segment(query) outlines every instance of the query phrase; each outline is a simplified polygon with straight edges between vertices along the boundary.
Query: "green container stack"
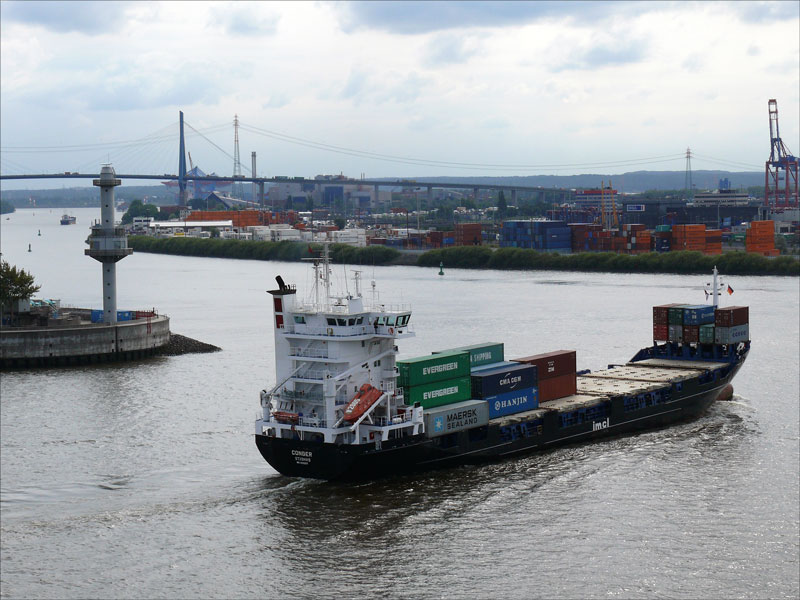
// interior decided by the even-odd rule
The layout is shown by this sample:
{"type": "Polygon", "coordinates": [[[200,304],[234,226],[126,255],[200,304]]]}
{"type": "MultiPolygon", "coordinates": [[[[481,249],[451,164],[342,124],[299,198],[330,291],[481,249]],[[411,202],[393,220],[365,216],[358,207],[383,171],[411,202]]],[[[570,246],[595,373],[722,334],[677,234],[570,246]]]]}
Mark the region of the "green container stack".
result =
{"type": "Polygon", "coordinates": [[[427,409],[469,399],[471,395],[470,364],[470,353],[466,351],[448,351],[443,353],[409,359],[397,362],[399,376],[398,385],[403,388],[406,404],[412,405],[417,402],[427,409]]]}
{"type": "Polygon", "coordinates": [[[504,343],[487,342],[483,343],[460,347],[444,351],[439,351],[432,353],[435,355],[451,352],[469,352],[470,356],[470,369],[490,364],[504,362],[504,343]]]}
{"type": "Polygon", "coordinates": [[[669,308],[668,319],[669,317],[669,325],[683,325],[684,315],[684,308],[685,308],[691,305],[677,305],[669,308]]]}
{"type": "Polygon", "coordinates": [[[699,343],[704,344],[715,344],[715,324],[706,324],[700,326],[699,331],[699,343]]]}

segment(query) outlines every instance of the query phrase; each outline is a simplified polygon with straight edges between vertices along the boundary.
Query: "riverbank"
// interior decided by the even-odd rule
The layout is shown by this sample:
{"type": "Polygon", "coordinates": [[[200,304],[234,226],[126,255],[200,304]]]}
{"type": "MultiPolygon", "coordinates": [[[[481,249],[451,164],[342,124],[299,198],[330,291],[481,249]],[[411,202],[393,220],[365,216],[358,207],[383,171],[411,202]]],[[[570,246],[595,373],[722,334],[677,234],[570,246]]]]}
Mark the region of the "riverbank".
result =
{"type": "MultiPolygon", "coordinates": [[[[403,252],[383,246],[370,246],[359,248],[335,243],[331,248],[331,259],[337,263],[372,265],[401,265],[427,267],[438,267],[442,262],[445,268],[460,268],[510,270],[551,270],[593,272],[707,274],[715,265],[721,272],[731,275],[763,275],[800,276],[800,261],[791,257],[770,258],[743,252],[728,252],[721,255],[705,255],[699,252],[676,252],[629,255],[606,252],[600,253],[557,254],[517,248],[493,248],[482,246],[463,246],[419,252],[403,252]]],[[[144,236],[131,236],[128,243],[135,251],[190,256],[289,261],[293,262],[319,254],[319,245],[294,242],[276,242],[187,238],[155,238],[144,236]]]]}

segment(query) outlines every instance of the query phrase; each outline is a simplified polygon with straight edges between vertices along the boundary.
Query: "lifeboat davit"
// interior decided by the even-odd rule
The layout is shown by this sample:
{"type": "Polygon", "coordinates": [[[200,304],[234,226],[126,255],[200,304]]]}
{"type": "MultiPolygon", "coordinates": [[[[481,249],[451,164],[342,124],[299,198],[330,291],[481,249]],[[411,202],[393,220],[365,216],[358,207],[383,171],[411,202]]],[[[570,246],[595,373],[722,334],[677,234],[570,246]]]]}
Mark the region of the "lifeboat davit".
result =
{"type": "Polygon", "coordinates": [[[363,384],[344,411],[343,420],[348,423],[354,423],[383,395],[382,391],[369,384],[363,384]]]}

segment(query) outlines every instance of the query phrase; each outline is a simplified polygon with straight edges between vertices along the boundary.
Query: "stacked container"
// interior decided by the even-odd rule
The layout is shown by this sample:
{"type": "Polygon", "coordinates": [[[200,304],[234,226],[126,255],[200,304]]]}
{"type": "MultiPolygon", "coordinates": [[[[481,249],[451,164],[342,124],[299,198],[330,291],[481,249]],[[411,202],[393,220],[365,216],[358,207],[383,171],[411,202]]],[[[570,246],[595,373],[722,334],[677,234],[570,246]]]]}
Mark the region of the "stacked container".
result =
{"type": "Polygon", "coordinates": [[[501,231],[500,246],[569,252],[571,248],[571,230],[564,221],[509,220],[504,222],[501,231]]]}
{"type": "Polygon", "coordinates": [[[672,227],[671,248],[674,251],[682,251],[682,250],[703,252],[705,249],[705,224],[689,224],[687,225],[676,225],[672,227]]]}
{"type": "Polygon", "coordinates": [[[504,358],[504,343],[485,342],[478,344],[470,345],[443,351],[436,351],[431,354],[437,355],[445,353],[449,353],[468,352],[470,356],[470,369],[503,362],[504,358]]]}
{"type": "Polygon", "coordinates": [[[775,247],[775,230],[773,221],[752,221],[747,227],[745,241],[745,245],[747,253],[757,253],[766,256],[775,256],[779,255],[779,251],[775,247]]]}
{"type": "Polygon", "coordinates": [[[715,316],[714,343],[719,344],[730,344],[742,342],[749,340],[749,308],[745,306],[732,306],[716,309],[715,316]]]}
{"type": "Polygon", "coordinates": [[[671,225],[658,225],[655,230],[652,237],[652,247],[655,252],[669,252],[671,248],[671,225]]]}
{"type": "Polygon", "coordinates": [[[456,223],[455,228],[455,245],[460,246],[481,245],[482,241],[482,225],[479,223],[456,223]]]}
{"type": "Polygon", "coordinates": [[[562,350],[553,352],[520,358],[513,360],[517,362],[537,366],[538,388],[538,399],[540,403],[571,395],[577,393],[576,364],[576,351],[562,350]]]}
{"type": "Polygon", "coordinates": [[[432,408],[466,400],[471,398],[470,363],[470,352],[444,352],[439,354],[420,357],[397,362],[399,376],[397,385],[402,386],[406,404],[412,405],[418,402],[425,408],[432,408]]]}
{"type": "Polygon", "coordinates": [[[705,237],[705,254],[710,255],[717,255],[722,254],[722,230],[706,230],[705,237]]]}
{"type": "Polygon", "coordinates": [[[534,409],[538,407],[537,382],[537,366],[513,362],[500,365],[488,365],[471,371],[472,398],[484,400],[488,403],[490,418],[494,418],[534,409]]]}
{"type": "Polygon", "coordinates": [[[715,320],[715,310],[713,305],[692,305],[683,307],[683,318],[682,341],[685,343],[700,343],[700,327],[709,324],[714,324],[715,320]]]}
{"type": "Polygon", "coordinates": [[[670,309],[674,307],[684,306],[680,304],[672,303],[653,307],[653,341],[660,342],[670,341],[669,334],[670,318],[670,309]]]}

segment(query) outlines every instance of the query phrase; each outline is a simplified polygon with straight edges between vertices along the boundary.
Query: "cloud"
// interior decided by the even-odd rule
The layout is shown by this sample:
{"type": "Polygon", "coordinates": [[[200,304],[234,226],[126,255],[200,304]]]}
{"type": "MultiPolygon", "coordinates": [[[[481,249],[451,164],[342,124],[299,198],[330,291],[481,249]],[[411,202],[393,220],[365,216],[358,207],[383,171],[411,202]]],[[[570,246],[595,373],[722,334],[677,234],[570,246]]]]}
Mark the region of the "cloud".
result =
{"type": "Polygon", "coordinates": [[[462,35],[444,34],[434,38],[427,44],[426,59],[426,63],[430,66],[464,63],[477,52],[477,48],[472,44],[462,35]]]}
{"type": "Polygon", "coordinates": [[[625,43],[617,41],[608,43],[599,43],[584,49],[576,49],[568,59],[560,65],[555,65],[551,70],[556,72],[567,70],[579,70],[596,69],[611,66],[617,66],[640,62],[647,55],[647,42],[632,40],[625,43]]]}
{"type": "Polygon", "coordinates": [[[742,21],[754,23],[760,23],[770,21],[786,21],[800,18],[800,3],[797,2],[778,1],[774,2],[734,2],[730,4],[733,11],[742,21]]]}
{"type": "Polygon", "coordinates": [[[340,94],[340,97],[346,99],[354,99],[357,103],[365,90],[368,79],[368,77],[366,73],[358,69],[352,69],[350,74],[340,94]]]}
{"type": "Polygon", "coordinates": [[[520,2],[512,1],[466,1],[350,2],[333,5],[339,7],[341,27],[347,32],[363,29],[377,29],[399,34],[418,34],[457,28],[515,26],[549,18],[569,18],[580,21],[594,20],[620,16],[620,11],[639,12],[656,9],[661,3],[633,3],[617,1],[601,2],[576,0],[571,2],[553,1],[520,2]]]}
{"type": "Polygon", "coordinates": [[[276,34],[279,17],[275,16],[260,16],[250,8],[259,5],[246,3],[243,4],[235,4],[227,6],[223,9],[216,9],[212,11],[211,16],[214,24],[222,24],[227,34],[249,36],[261,36],[276,34]]]}
{"type": "Polygon", "coordinates": [[[262,106],[262,108],[281,108],[289,103],[288,97],[285,93],[281,92],[277,92],[272,94],[266,102],[262,106]]]}
{"type": "Polygon", "coordinates": [[[60,33],[77,32],[89,35],[95,35],[117,30],[125,23],[125,10],[133,4],[129,2],[35,2],[5,0],[0,3],[2,19],[23,24],[42,27],[48,30],[60,33]]]}

